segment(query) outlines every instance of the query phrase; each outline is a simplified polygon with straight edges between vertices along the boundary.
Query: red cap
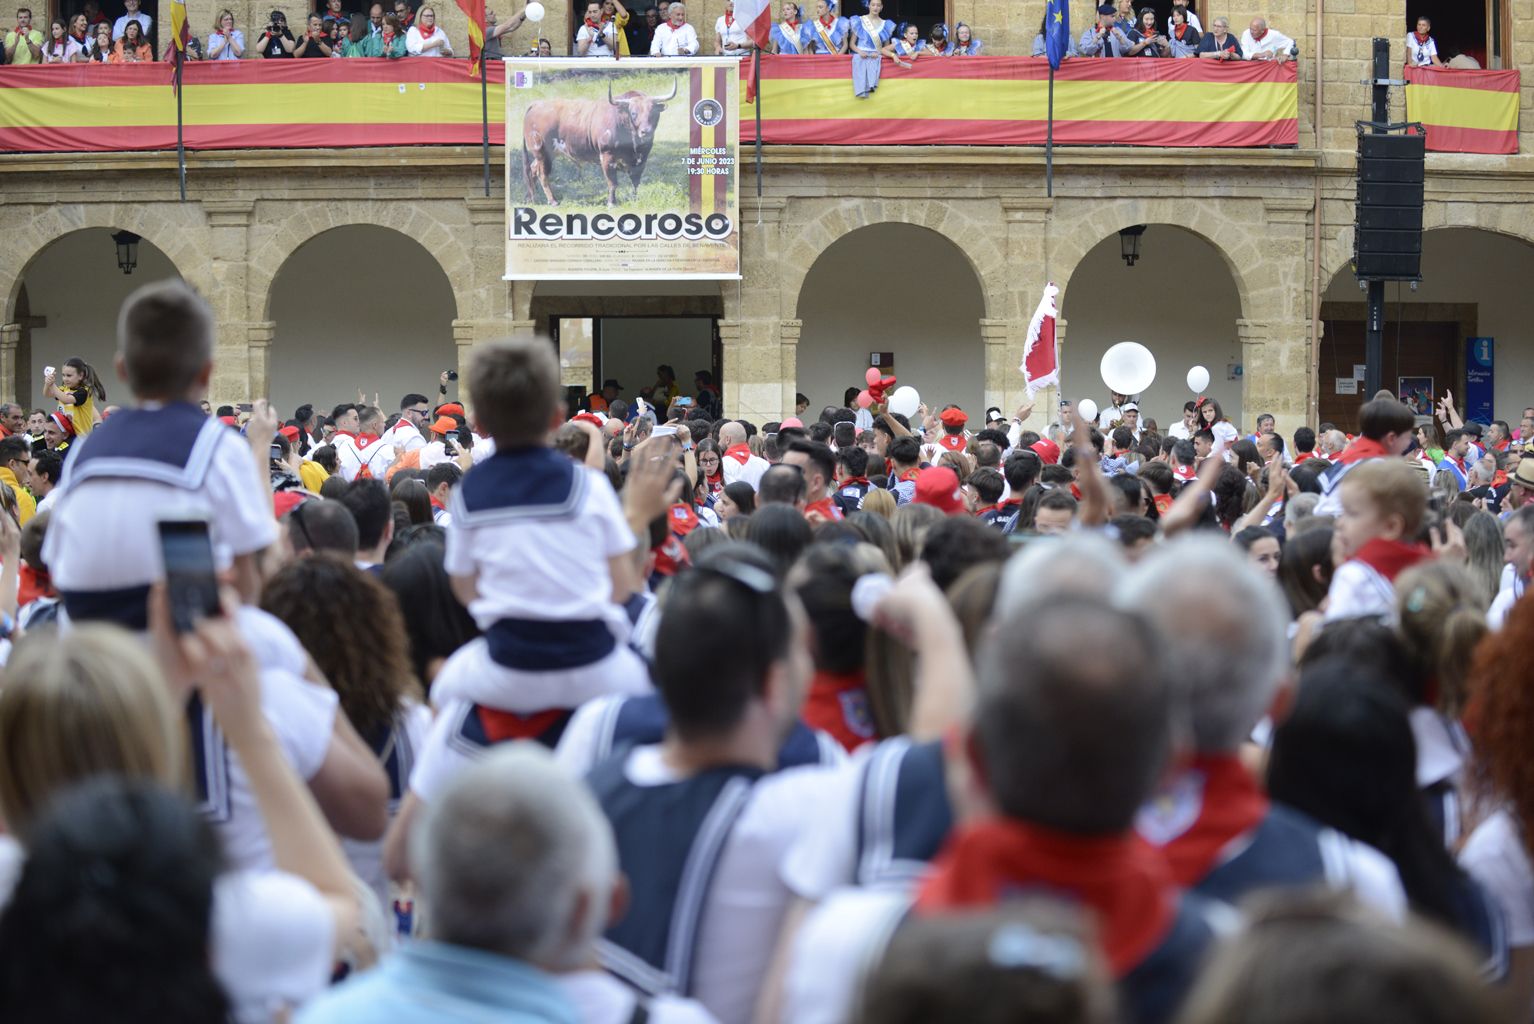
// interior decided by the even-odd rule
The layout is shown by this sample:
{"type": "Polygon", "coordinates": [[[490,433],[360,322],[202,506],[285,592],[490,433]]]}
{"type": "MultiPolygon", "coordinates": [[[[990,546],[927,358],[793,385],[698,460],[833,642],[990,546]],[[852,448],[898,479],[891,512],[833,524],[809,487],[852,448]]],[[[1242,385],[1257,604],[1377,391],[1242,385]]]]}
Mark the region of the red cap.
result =
{"type": "Polygon", "coordinates": [[[288,440],[291,443],[296,443],[300,435],[300,431],[298,427],[292,425],[288,425],[279,429],[278,433],[288,440]]]}
{"type": "Polygon", "coordinates": [[[916,478],[914,502],[933,506],[950,515],[961,514],[966,510],[957,474],[945,465],[920,469],[916,478]]]}
{"type": "Polygon", "coordinates": [[[1042,438],[1030,447],[1040,458],[1043,463],[1049,465],[1057,464],[1060,457],[1060,448],[1055,442],[1046,438],[1042,438]]]}
{"type": "Polygon", "coordinates": [[[277,491],[273,497],[274,514],[276,518],[281,519],[299,505],[308,500],[308,496],[305,492],[296,490],[277,491]]]}
{"type": "Polygon", "coordinates": [[[436,412],[439,416],[444,415],[449,415],[461,417],[465,417],[466,414],[462,405],[458,403],[447,403],[438,407],[436,412]]]}
{"type": "Polygon", "coordinates": [[[581,412],[572,417],[571,422],[581,422],[588,423],[600,429],[603,427],[603,420],[592,412],[581,412]]]}
{"type": "Polygon", "coordinates": [[[942,423],[947,426],[962,427],[968,422],[968,418],[961,408],[952,408],[943,411],[939,417],[942,423]]]}

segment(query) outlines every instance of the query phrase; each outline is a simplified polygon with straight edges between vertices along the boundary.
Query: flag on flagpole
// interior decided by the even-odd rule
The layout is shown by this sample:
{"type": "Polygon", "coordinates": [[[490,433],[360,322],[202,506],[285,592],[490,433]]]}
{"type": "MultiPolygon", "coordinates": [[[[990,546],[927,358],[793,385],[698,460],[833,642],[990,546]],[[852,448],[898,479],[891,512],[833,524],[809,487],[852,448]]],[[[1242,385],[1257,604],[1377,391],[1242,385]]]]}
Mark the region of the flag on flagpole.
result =
{"type": "Polygon", "coordinates": [[[1056,341],[1056,326],[1057,308],[1055,300],[1060,290],[1051,282],[1046,287],[1040,303],[1030,322],[1021,370],[1024,375],[1026,389],[1030,400],[1038,390],[1060,383],[1056,341]]]}
{"type": "Polygon", "coordinates": [[[736,0],[733,16],[743,27],[757,49],[753,57],[757,63],[746,83],[746,102],[755,104],[756,99],[756,85],[760,75],[760,53],[770,51],[772,23],[772,0],[736,0]]]}
{"type": "Polygon", "coordinates": [[[1053,70],[1058,70],[1070,48],[1071,38],[1069,16],[1069,5],[1067,0],[1048,0],[1045,16],[1045,27],[1044,31],[1046,54],[1053,70]]]}
{"type": "Polygon", "coordinates": [[[172,35],[176,49],[184,52],[190,37],[186,6],[184,0],[172,0],[170,8],[172,35]]]}
{"type": "Polygon", "coordinates": [[[470,60],[470,77],[477,76],[480,72],[479,64],[486,33],[486,13],[484,0],[457,0],[458,5],[468,19],[469,52],[470,60]]]}

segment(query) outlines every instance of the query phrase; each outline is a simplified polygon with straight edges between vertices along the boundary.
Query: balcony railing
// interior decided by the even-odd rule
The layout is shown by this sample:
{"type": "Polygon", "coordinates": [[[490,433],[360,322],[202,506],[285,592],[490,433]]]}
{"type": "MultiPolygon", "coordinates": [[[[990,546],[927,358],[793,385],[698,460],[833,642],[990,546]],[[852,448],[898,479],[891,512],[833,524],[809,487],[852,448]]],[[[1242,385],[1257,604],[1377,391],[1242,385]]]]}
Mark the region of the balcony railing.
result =
{"type": "MultiPolygon", "coordinates": [[[[190,149],[351,147],[478,143],[481,139],[480,85],[465,61],[436,59],[343,59],[187,63],[182,94],[185,145],[190,149]]],[[[763,57],[760,95],[763,143],[827,145],[1043,145],[1046,135],[1049,66],[1043,58],[987,57],[917,60],[910,70],[885,61],[880,88],[867,101],[853,98],[849,57],[763,57]]],[[[1298,143],[1296,67],[1294,63],[1076,59],[1065,61],[1055,79],[1054,138],[1057,144],[1186,147],[1291,147],[1298,143]]],[[[116,65],[83,64],[0,68],[0,150],[55,152],[162,150],[176,146],[176,101],[168,63],[116,65]]],[[[504,141],[504,86],[492,61],[489,102],[491,143],[504,141]]],[[[748,102],[741,109],[742,141],[755,139],[755,108],[748,102]]]]}

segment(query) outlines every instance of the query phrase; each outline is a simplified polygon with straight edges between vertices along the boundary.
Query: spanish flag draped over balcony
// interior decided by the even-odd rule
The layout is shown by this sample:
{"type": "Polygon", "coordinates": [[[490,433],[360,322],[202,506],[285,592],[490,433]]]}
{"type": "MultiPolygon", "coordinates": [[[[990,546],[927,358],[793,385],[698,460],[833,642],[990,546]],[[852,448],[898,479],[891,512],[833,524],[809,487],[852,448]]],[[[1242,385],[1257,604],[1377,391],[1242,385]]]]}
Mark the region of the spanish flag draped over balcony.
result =
{"type": "Polygon", "coordinates": [[[457,0],[458,5],[467,17],[469,24],[468,31],[469,39],[470,73],[471,77],[477,76],[480,71],[481,54],[487,30],[486,23],[486,10],[484,0],[457,0]]]}
{"type": "Polygon", "coordinates": [[[1407,120],[1422,123],[1426,132],[1426,149],[1435,152],[1494,154],[1516,154],[1518,150],[1518,127],[1521,74],[1516,70],[1466,70],[1408,66],[1405,71],[1407,120]]]}

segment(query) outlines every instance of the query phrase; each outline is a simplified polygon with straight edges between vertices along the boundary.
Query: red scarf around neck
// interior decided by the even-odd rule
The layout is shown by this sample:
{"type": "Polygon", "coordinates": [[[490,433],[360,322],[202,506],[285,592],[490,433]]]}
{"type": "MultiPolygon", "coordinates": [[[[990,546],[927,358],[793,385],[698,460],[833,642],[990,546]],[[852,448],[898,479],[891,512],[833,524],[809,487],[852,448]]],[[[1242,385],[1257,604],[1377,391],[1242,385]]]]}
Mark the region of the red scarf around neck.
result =
{"type": "Polygon", "coordinates": [[[1185,23],[1174,27],[1174,33],[1177,39],[1179,40],[1183,39],[1189,26],[1185,23]]]}
{"type": "Polygon", "coordinates": [[[724,15],[724,21],[727,28],[733,25],[734,21],[734,17],[732,12],[726,11],[724,15]]]}
{"type": "Polygon", "coordinates": [[[844,518],[841,510],[831,497],[827,496],[806,505],[805,510],[806,514],[812,512],[818,512],[827,520],[835,521],[844,518]]]}
{"type": "Polygon", "coordinates": [[[1430,34],[1425,34],[1418,32],[1413,32],[1420,46],[1421,45],[1426,45],[1431,38],[1430,34]]]}
{"type": "Polygon", "coordinates": [[[833,27],[835,23],[835,15],[830,14],[820,19],[820,23],[826,28],[829,29],[833,27]]]}
{"type": "Polygon", "coordinates": [[[920,471],[919,467],[901,471],[898,477],[898,482],[915,481],[920,471]]]}
{"type": "Polygon", "coordinates": [[[1377,458],[1387,457],[1389,454],[1380,442],[1365,437],[1361,437],[1351,443],[1338,457],[1337,461],[1344,464],[1351,464],[1377,458]]]}
{"type": "Polygon", "coordinates": [[[740,466],[746,466],[751,456],[749,445],[745,443],[731,446],[725,450],[724,456],[732,459],[737,462],[740,466]]]}
{"type": "Polygon", "coordinates": [[[1387,580],[1393,582],[1399,574],[1415,565],[1432,557],[1431,551],[1425,546],[1380,538],[1375,538],[1362,545],[1353,557],[1376,571],[1387,580]]]}
{"type": "Polygon", "coordinates": [[[584,20],[586,25],[594,30],[599,32],[602,26],[602,22],[599,21],[595,22],[589,19],[584,20]]]}
{"type": "Polygon", "coordinates": [[[842,487],[846,487],[856,485],[868,486],[870,482],[866,476],[849,476],[842,479],[837,486],[842,487]]]}
{"type": "Polygon", "coordinates": [[[1012,893],[1032,889],[1073,898],[1096,914],[1099,936],[1116,978],[1124,977],[1151,954],[1169,931],[1175,918],[1177,897],[1169,868],[1153,847],[1133,833],[1101,837],[1080,836],[1000,817],[979,820],[957,828],[935,861],[917,896],[915,911],[920,914],[967,908],[993,907],[1012,893]]]}
{"type": "Polygon", "coordinates": [[[800,718],[812,728],[825,732],[835,739],[849,752],[879,737],[869,708],[864,673],[861,669],[846,673],[834,673],[822,670],[816,672],[806,694],[800,718]]]}
{"type": "Polygon", "coordinates": [[[1196,756],[1186,770],[1178,773],[1153,797],[1139,817],[1139,832],[1160,848],[1177,885],[1190,889],[1208,876],[1222,853],[1233,841],[1254,829],[1266,815],[1270,804],[1252,775],[1234,755],[1196,756]],[[1177,834],[1166,835],[1163,831],[1177,828],[1173,817],[1195,813],[1189,802],[1197,800],[1196,817],[1177,834]]]}
{"type": "Polygon", "coordinates": [[[799,21],[790,21],[786,20],[781,23],[796,31],[799,29],[799,21]]]}
{"type": "Polygon", "coordinates": [[[430,38],[436,33],[436,25],[434,24],[429,28],[422,28],[418,25],[415,27],[423,40],[430,38]]]}

